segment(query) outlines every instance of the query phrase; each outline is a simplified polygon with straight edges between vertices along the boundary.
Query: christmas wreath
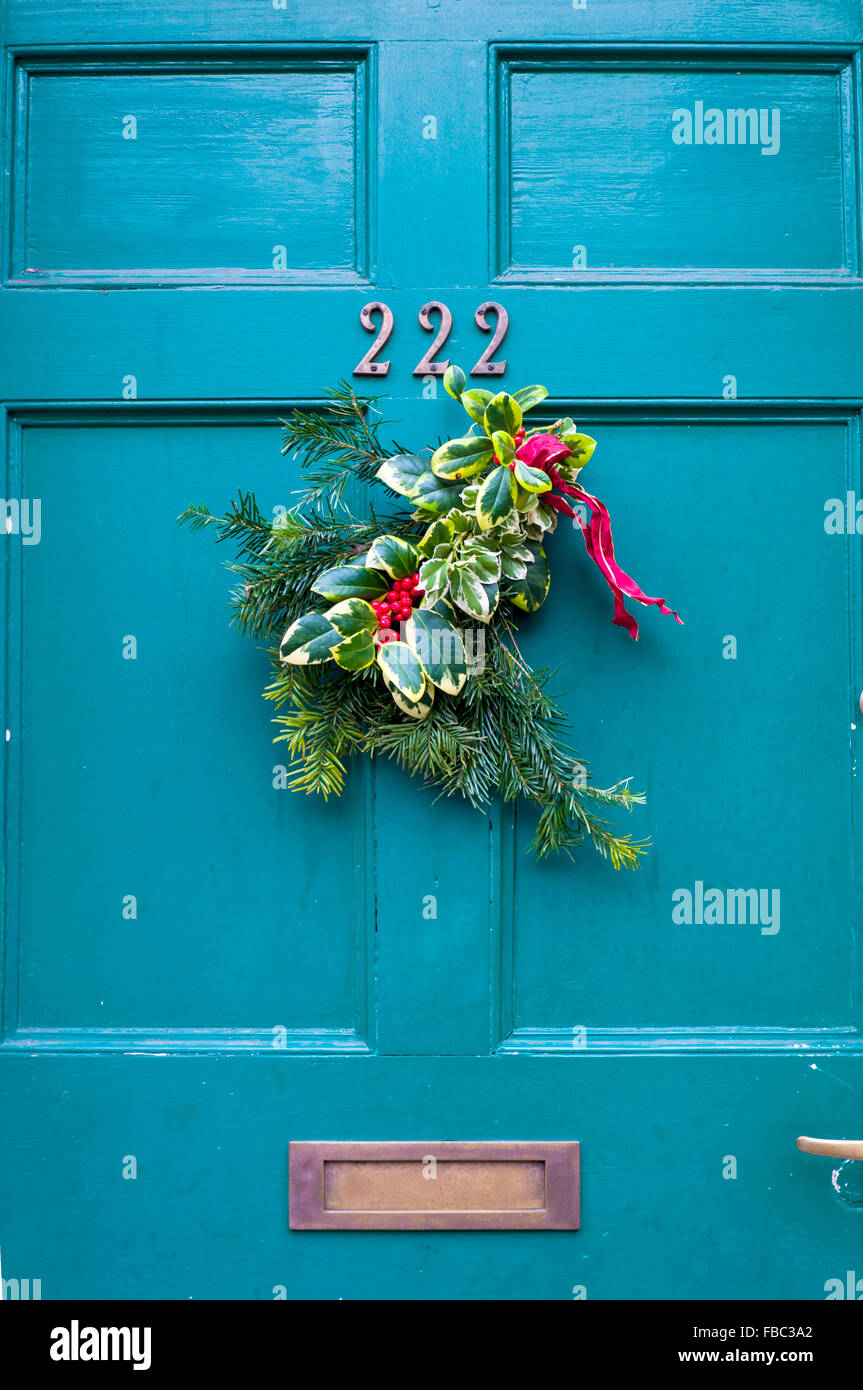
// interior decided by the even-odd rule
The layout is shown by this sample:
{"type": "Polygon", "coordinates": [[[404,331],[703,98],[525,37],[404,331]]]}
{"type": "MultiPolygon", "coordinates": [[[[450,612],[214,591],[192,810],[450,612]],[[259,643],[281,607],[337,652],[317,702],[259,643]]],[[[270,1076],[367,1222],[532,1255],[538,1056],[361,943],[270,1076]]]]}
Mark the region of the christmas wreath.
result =
{"type": "Polygon", "coordinates": [[[530,430],[524,416],[549,395],[541,385],[509,393],[469,388],[463,371],[450,366],[443,384],[473,420],[467,434],[420,454],[385,446],[375,402],[344,385],[333,391],[324,411],[294,411],[284,425],[283,453],[297,454],[307,476],[300,502],[273,520],[261,514],[253,494],[242,492],[223,517],[194,505],[179,518],[195,527],[215,526],[218,540],[234,543],[238,558],[228,566],[241,580],[233,598],[235,619],[250,636],[281,640],[270,652],[276,676],[264,694],[276,705],[277,742],[285,742],[291,755],[291,789],[326,796],[341,793],[350,755],[386,756],[448,795],[461,795],[482,809],[496,797],[533,803],[539,813],[531,847],[541,858],[588,840],[617,867],[635,867],[647,844],[617,833],[601,813],[643,801],[626,780],[604,790],[591,785],[585,765],[564,740],[565,717],[547,693],[548,672],[532,672],[516,643],[517,621],[542,605],[551,584],[544,541],[562,514],[574,519],[614,598],[614,620],[637,639],[639,627],[624,605],[626,597],[670,613],[663,599],[648,597],[616,563],[607,508],[577,481],[596,444],[567,417],[530,430]],[[390,500],[406,498],[411,508],[359,517],[346,507],[345,492],[353,482],[381,485],[390,500]]]}

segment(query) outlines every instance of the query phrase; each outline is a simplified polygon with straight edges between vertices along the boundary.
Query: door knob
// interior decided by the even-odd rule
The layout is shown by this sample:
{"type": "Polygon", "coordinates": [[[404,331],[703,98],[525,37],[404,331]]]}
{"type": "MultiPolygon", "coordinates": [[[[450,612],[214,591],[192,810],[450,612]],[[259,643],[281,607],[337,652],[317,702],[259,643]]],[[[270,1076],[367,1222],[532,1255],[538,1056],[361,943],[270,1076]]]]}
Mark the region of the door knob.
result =
{"type": "Polygon", "coordinates": [[[863,1140],[835,1140],[801,1136],[796,1140],[798,1149],[807,1153],[834,1157],[842,1159],[863,1160],[863,1140]]]}

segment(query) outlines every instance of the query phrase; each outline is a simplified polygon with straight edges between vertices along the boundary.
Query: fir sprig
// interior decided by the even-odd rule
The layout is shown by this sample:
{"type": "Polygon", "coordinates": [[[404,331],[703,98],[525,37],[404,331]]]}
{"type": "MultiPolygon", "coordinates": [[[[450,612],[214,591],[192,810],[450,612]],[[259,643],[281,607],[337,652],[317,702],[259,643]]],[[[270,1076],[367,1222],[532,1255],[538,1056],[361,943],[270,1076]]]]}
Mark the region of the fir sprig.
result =
{"type": "MultiPolygon", "coordinates": [[[[539,858],[570,850],[587,840],[616,867],[635,867],[648,844],[618,833],[600,812],[631,809],[644,798],[630,790],[628,779],[604,790],[587,783],[585,765],[568,743],[566,716],[546,691],[550,673],[532,671],[517,646],[517,610],[505,601],[485,631],[485,657],[457,696],[438,696],[428,716],[418,721],[396,711],[377,666],[350,674],[332,666],[281,665],[277,650],[270,651],[274,678],[264,694],[275,705],[276,742],[285,743],[291,765],[290,788],[326,798],[342,793],[351,756],[386,757],[446,796],[459,795],[485,810],[498,795],[506,802],[527,802],[539,811],[531,848],[539,858]]],[[[372,505],[363,519],[344,509],[344,498],[349,482],[369,483],[393,449],[381,439],[382,422],[372,398],[358,397],[347,383],[339,385],[323,411],[294,411],[284,423],[283,453],[297,454],[306,480],[298,503],[274,522],[262,515],[253,493],[240,493],[224,516],[214,516],[205,505],[191,507],[179,518],[194,529],[215,528],[217,541],[233,543],[237,558],[227,565],[238,581],[232,600],[235,622],[253,637],[273,640],[316,601],[311,587],[322,570],[361,555],[382,532],[415,540],[423,528],[406,512],[377,515],[372,505]]]]}

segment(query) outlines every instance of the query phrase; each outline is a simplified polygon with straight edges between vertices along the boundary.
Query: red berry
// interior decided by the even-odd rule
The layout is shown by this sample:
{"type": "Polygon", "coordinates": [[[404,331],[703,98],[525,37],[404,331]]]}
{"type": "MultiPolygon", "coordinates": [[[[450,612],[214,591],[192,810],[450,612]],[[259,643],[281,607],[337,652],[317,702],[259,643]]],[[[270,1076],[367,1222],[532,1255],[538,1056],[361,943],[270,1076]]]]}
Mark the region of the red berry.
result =
{"type": "Polygon", "coordinates": [[[420,599],[424,596],[426,591],[422,588],[417,588],[414,595],[416,599],[420,599]]]}

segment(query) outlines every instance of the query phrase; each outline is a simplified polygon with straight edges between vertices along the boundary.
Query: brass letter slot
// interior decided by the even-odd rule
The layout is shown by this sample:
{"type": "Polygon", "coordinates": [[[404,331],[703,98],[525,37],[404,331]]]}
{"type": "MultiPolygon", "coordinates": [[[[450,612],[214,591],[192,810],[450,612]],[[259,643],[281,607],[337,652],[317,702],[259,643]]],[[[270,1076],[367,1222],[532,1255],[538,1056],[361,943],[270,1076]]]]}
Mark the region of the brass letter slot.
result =
{"type": "Polygon", "coordinates": [[[415,1230],[472,1229],[571,1230],[579,1227],[579,1144],[575,1142],[323,1142],[292,1141],[289,1148],[290,1229],[301,1230],[415,1230]]]}

